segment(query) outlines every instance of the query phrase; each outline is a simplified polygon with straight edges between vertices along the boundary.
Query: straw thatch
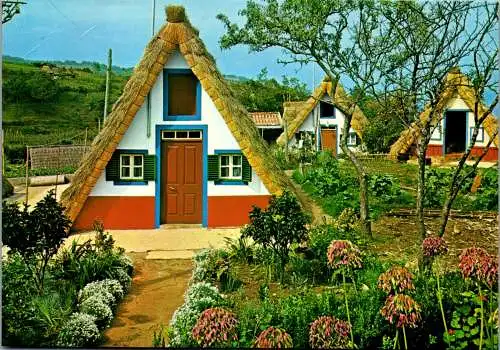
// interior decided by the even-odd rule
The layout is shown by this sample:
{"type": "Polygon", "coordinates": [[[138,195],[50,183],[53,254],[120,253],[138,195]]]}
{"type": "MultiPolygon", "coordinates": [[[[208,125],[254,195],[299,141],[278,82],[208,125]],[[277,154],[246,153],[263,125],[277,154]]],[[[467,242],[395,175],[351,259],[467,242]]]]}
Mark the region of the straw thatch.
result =
{"type": "Polygon", "coordinates": [[[266,144],[261,138],[255,125],[245,109],[235,97],[217,68],[214,59],[207,51],[205,46],[187,19],[182,22],[175,22],[182,17],[182,10],[168,6],[166,12],[174,21],[165,24],[148,44],[142,57],[125,87],[123,93],[114,106],[102,130],[92,143],[91,150],[84,158],[75,174],[71,185],[62,195],[62,203],[66,208],[66,213],[71,220],[75,220],[92,189],[101,175],[112,155],[160,74],[171,54],[177,49],[179,50],[222,116],[250,164],[270,193],[280,195],[285,188],[293,189],[289,179],[276,164],[266,144]]]}
{"type": "MultiPolygon", "coordinates": [[[[450,100],[457,98],[461,98],[471,111],[474,111],[475,97],[473,88],[467,77],[461,73],[459,69],[453,69],[447,74],[445,87],[441,95],[431,122],[433,126],[440,122],[444,112],[450,100]]],[[[398,140],[391,146],[389,156],[392,158],[397,158],[399,154],[403,154],[407,152],[416,141],[420,135],[420,129],[414,121],[410,127],[402,132],[398,140]]],[[[490,113],[483,123],[483,127],[491,138],[498,129],[497,119],[494,115],[490,113]]],[[[424,124],[429,123],[431,110],[428,106],[420,115],[420,123],[424,124]]],[[[478,111],[480,116],[489,109],[483,104],[479,102],[478,111]]],[[[499,143],[498,134],[493,141],[497,148],[499,143]]]]}
{"type": "MultiPolygon", "coordinates": [[[[349,111],[352,107],[352,101],[339,82],[334,97],[332,91],[333,85],[329,78],[327,76],[315,90],[312,95],[307,101],[289,102],[284,102],[284,109],[283,118],[287,125],[287,137],[284,131],[277,140],[277,143],[284,145],[286,140],[290,140],[304,122],[319,102],[323,99],[325,95],[329,96],[343,109],[349,111]]],[[[353,113],[353,117],[350,125],[362,140],[364,129],[369,122],[361,110],[356,106],[353,113]]]]}

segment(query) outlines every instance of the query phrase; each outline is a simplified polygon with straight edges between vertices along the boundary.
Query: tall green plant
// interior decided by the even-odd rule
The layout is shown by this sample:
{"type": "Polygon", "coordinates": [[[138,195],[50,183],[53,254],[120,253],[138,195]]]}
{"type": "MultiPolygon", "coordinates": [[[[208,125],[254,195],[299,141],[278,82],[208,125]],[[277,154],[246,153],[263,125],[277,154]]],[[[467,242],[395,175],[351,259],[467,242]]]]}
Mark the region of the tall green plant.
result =
{"type": "Polygon", "coordinates": [[[289,259],[289,252],[292,244],[302,242],[307,239],[307,232],[306,224],[311,220],[301,209],[300,205],[296,198],[289,192],[285,191],[281,196],[272,196],[269,202],[269,206],[264,210],[258,207],[254,206],[249,215],[250,220],[250,224],[242,229],[242,236],[252,238],[257,244],[261,244],[266,248],[270,248],[279,260],[280,281],[283,281],[284,272],[285,266],[289,259]]]}
{"type": "Polygon", "coordinates": [[[2,213],[2,221],[3,241],[13,252],[17,252],[23,257],[30,268],[32,269],[34,278],[40,292],[43,290],[46,269],[50,259],[56,254],[63,241],[67,236],[71,221],[64,215],[64,209],[56,200],[54,192],[52,191],[36,204],[34,209],[29,213],[27,205],[21,210],[17,204],[13,203],[9,204],[5,203],[2,213]]]}

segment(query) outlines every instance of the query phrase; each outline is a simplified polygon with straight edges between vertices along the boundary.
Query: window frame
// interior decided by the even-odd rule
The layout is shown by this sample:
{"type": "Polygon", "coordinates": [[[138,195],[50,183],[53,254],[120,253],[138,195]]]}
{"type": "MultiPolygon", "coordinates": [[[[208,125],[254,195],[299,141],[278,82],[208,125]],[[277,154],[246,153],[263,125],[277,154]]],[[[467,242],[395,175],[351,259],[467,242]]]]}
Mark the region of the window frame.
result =
{"type": "Polygon", "coordinates": [[[224,153],[222,154],[218,154],[219,158],[219,179],[223,181],[243,181],[243,158],[242,154],[232,153],[224,153]],[[222,168],[229,168],[229,176],[222,176],[222,168]],[[222,157],[228,157],[229,161],[227,165],[222,165],[222,157]],[[240,168],[240,175],[236,176],[232,175],[235,168],[240,168]],[[233,162],[234,161],[233,157],[239,157],[240,160],[238,165],[234,165],[233,162]]]}
{"type": "Polygon", "coordinates": [[[144,154],[138,153],[120,153],[119,158],[120,156],[119,167],[119,175],[120,181],[144,181],[144,154]],[[129,172],[130,176],[126,177],[123,176],[122,169],[125,167],[129,168],[129,172]],[[141,177],[134,176],[134,171],[137,167],[141,169],[141,177]],[[123,157],[130,157],[129,165],[123,165],[123,157]],[[141,165],[135,165],[135,157],[141,157],[141,165]]]}
{"type": "MultiPolygon", "coordinates": [[[[484,127],[479,127],[478,130],[478,135],[476,139],[476,143],[483,143],[484,141],[484,127]]],[[[473,141],[472,140],[472,137],[475,127],[473,126],[471,127],[469,127],[469,142],[473,141]]]]}
{"type": "Polygon", "coordinates": [[[163,69],[163,121],[184,121],[201,120],[201,86],[200,82],[198,78],[191,69],[163,69]],[[169,75],[192,75],[197,79],[196,86],[196,95],[195,99],[196,105],[196,111],[194,115],[169,115],[169,108],[168,104],[169,100],[169,94],[168,90],[169,84],[169,75]]]}
{"type": "Polygon", "coordinates": [[[349,132],[348,134],[348,138],[347,142],[348,146],[355,146],[357,145],[358,135],[357,136],[356,132],[349,132]],[[351,136],[354,135],[354,143],[351,142],[351,136]]]}

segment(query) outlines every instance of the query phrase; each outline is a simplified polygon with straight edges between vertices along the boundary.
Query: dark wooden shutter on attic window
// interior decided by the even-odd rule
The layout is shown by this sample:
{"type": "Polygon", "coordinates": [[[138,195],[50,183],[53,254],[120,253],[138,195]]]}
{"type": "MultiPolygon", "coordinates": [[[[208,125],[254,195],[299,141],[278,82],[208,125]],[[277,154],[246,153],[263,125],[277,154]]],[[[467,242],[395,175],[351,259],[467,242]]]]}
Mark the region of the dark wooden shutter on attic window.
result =
{"type": "Polygon", "coordinates": [[[208,155],[208,181],[217,181],[219,178],[219,156],[217,155],[208,155]]]}
{"type": "Polygon", "coordinates": [[[115,151],[113,154],[106,167],[106,173],[105,177],[106,181],[119,181],[120,179],[120,157],[119,152],[115,151]]]}
{"type": "Polygon", "coordinates": [[[244,156],[242,156],[242,180],[245,182],[251,182],[252,180],[252,169],[246,157],[244,156]]]}
{"type": "Polygon", "coordinates": [[[155,172],[156,174],[155,167],[155,155],[144,155],[144,175],[143,177],[144,181],[154,181],[155,179],[155,172]]]}

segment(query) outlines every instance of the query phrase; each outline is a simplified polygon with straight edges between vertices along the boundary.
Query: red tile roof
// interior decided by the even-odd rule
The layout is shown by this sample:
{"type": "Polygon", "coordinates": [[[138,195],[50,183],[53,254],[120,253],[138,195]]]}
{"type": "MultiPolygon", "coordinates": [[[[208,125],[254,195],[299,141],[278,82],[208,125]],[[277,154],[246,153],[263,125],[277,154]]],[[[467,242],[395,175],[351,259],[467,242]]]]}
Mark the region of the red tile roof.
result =
{"type": "Polygon", "coordinates": [[[257,127],[260,126],[281,126],[281,116],[279,112],[251,112],[253,113],[249,113],[255,123],[257,127]]]}

